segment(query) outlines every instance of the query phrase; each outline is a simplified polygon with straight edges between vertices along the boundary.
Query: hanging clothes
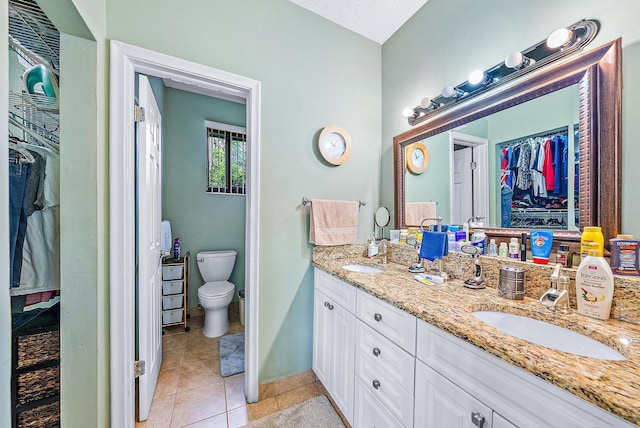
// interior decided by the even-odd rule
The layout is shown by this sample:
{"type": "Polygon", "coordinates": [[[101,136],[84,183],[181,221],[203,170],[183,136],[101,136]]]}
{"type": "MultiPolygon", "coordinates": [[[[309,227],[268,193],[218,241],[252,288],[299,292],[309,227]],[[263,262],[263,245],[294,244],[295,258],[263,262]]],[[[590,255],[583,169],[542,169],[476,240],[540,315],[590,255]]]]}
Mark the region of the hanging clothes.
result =
{"type": "Polygon", "coordinates": [[[27,186],[31,171],[31,163],[27,162],[17,151],[10,150],[9,165],[9,211],[10,227],[9,231],[10,247],[10,288],[15,288],[19,286],[21,278],[21,273],[23,261],[23,254],[24,242],[27,230],[27,186]]]}
{"type": "Polygon", "coordinates": [[[20,284],[20,289],[14,291],[12,295],[22,294],[40,291],[56,290],[60,289],[60,235],[59,190],[60,184],[59,155],[46,147],[33,146],[28,149],[44,158],[44,166],[42,178],[37,178],[42,185],[36,192],[38,196],[34,204],[36,208],[28,218],[26,233],[23,249],[23,259],[20,284]]]}
{"type": "Polygon", "coordinates": [[[518,161],[518,169],[516,185],[519,189],[523,190],[527,190],[532,186],[531,177],[530,163],[531,153],[531,144],[525,142],[520,145],[520,153],[518,161]]]}

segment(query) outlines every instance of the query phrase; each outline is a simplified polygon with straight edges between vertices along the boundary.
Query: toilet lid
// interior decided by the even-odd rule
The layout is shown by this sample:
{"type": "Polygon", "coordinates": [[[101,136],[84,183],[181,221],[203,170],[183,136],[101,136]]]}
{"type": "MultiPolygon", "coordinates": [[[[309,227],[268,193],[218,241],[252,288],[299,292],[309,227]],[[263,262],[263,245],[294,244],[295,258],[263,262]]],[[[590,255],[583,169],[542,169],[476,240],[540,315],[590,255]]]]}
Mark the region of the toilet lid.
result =
{"type": "Polygon", "coordinates": [[[235,288],[234,284],[227,281],[216,281],[212,282],[208,282],[201,286],[198,290],[198,295],[205,297],[215,297],[228,294],[233,292],[235,288]]]}

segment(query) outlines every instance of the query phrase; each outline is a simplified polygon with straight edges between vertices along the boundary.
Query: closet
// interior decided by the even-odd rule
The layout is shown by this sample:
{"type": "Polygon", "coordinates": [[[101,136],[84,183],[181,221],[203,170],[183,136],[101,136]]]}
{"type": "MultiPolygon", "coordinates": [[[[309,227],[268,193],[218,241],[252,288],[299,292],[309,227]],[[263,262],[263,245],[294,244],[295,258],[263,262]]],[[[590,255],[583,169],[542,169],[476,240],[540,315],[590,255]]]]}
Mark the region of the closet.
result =
{"type": "Polygon", "coordinates": [[[578,141],[576,125],[569,134],[570,127],[565,126],[497,144],[497,149],[500,184],[500,195],[499,200],[501,216],[500,227],[536,229],[566,230],[579,223],[578,188],[578,159],[579,151],[575,150],[573,143],[578,141]]]}
{"type": "Polygon", "coordinates": [[[12,320],[12,427],[43,427],[60,426],[60,371],[59,303],[60,299],[60,189],[59,86],[59,33],[34,0],[9,0],[9,59],[5,62],[9,69],[9,193],[10,285],[12,320]]]}

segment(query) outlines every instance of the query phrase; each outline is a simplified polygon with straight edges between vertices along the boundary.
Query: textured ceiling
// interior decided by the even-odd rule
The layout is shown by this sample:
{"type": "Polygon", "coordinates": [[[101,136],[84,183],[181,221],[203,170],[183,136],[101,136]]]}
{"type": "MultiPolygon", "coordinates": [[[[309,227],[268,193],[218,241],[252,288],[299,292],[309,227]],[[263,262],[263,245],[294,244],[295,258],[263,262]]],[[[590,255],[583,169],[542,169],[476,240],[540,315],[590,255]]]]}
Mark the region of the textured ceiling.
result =
{"type": "Polygon", "coordinates": [[[382,44],[425,4],[428,0],[289,0],[296,4],[380,44],[382,44]]]}

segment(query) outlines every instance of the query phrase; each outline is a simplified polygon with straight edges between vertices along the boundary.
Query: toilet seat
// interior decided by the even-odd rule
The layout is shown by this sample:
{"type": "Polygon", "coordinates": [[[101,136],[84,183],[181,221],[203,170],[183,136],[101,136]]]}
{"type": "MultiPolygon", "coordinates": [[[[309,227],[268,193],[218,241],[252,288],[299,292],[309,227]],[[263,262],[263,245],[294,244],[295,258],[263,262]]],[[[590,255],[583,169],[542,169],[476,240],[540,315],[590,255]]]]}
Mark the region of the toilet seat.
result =
{"type": "Polygon", "coordinates": [[[198,296],[205,298],[214,298],[223,296],[227,295],[235,290],[235,285],[227,281],[215,281],[206,283],[198,288],[198,296]]]}

